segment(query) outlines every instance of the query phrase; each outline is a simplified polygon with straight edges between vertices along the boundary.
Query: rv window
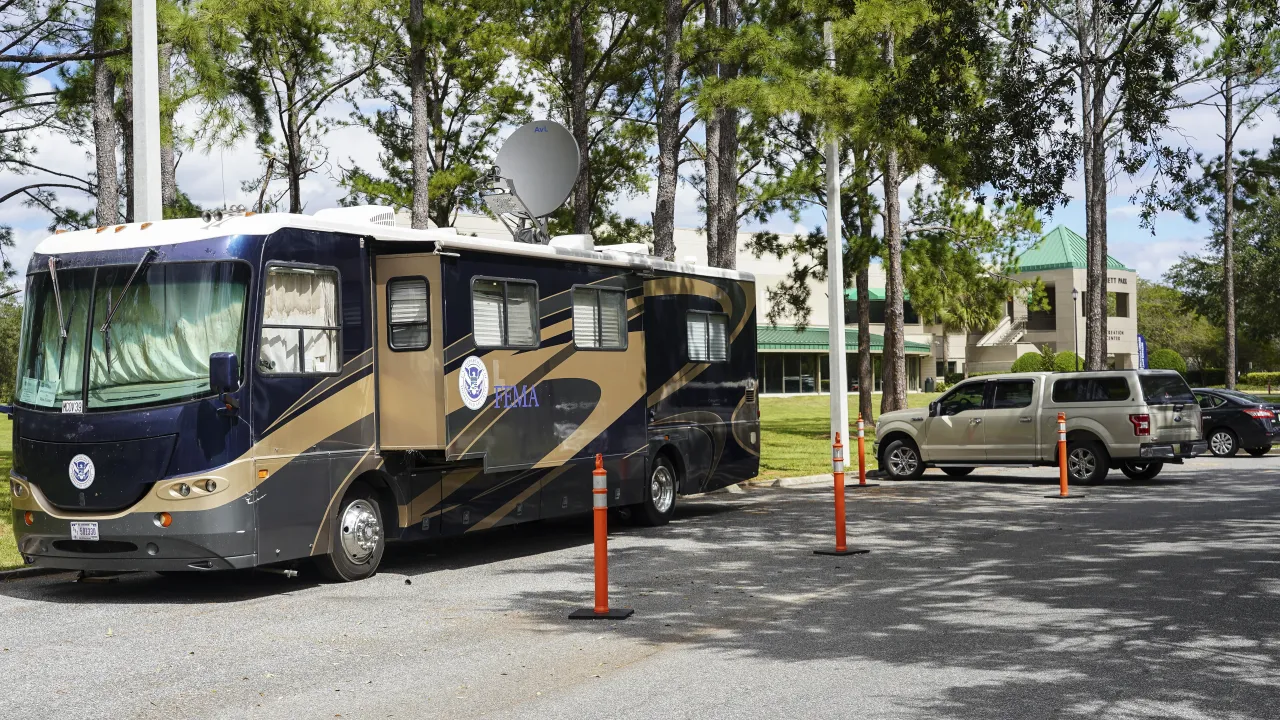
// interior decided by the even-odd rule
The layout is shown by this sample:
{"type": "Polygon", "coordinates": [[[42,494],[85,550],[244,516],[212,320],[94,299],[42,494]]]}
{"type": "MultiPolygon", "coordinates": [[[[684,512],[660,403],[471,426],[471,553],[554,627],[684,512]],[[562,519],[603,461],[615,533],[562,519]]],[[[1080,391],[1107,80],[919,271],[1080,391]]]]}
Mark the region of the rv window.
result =
{"type": "Polygon", "coordinates": [[[590,349],[627,349],[625,294],[622,290],[603,288],[577,287],[573,291],[573,336],[576,347],[590,349]]]}
{"type": "Polygon", "coordinates": [[[476,347],[500,347],[523,348],[537,347],[540,342],[537,285],[529,282],[476,278],[472,286],[473,312],[473,336],[476,347]]]}
{"type": "Polygon", "coordinates": [[[392,278],[387,284],[388,300],[388,308],[389,346],[395,350],[422,350],[430,345],[429,303],[428,281],[423,277],[392,278]]]}
{"type": "Polygon", "coordinates": [[[263,374],[334,374],[341,370],[338,317],[338,276],[336,271],[327,269],[273,266],[268,268],[264,283],[263,317],[258,367],[263,374]]]}
{"type": "Polygon", "coordinates": [[[729,316],[719,313],[691,312],[686,315],[688,354],[690,362],[723,362],[728,360],[727,324],[729,316]]]}

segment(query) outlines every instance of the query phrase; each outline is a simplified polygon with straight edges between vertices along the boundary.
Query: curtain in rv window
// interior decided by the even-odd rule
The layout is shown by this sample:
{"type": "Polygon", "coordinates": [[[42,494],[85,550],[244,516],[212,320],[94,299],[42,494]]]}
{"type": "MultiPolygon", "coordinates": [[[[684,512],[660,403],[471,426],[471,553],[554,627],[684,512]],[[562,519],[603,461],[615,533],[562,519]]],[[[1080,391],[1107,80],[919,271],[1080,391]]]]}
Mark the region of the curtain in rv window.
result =
{"type": "Polygon", "coordinates": [[[387,284],[389,340],[390,348],[397,350],[422,350],[429,346],[430,338],[428,280],[423,277],[392,278],[387,284]]]}
{"type": "Polygon", "coordinates": [[[591,349],[623,349],[627,347],[625,292],[616,289],[579,287],[573,290],[573,335],[575,344],[578,348],[591,349]]]}
{"type": "Polygon", "coordinates": [[[689,358],[691,362],[723,362],[728,360],[727,337],[727,328],[728,316],[721,313],[689,312],[686,316],[687,339],[689,358]]]}
{"type": "Polygon", "coordinates": [[[538,318],[538,294],[536,283],[508,280],[497,280],[476,278],[472,286],[473,316],[473,336],[476,347],[502,348],[530,348],[538,346],[540,340],[538,318]]]}
{"type": "Polygon", "coordinates": [[[268,269],[265,281],[262,333],[258,363],[260,371],[267,374],[330,374],[339,372],[341,363],[339,355],[337,293],[338,276],[335,270],[273,266],[268,269]]]}

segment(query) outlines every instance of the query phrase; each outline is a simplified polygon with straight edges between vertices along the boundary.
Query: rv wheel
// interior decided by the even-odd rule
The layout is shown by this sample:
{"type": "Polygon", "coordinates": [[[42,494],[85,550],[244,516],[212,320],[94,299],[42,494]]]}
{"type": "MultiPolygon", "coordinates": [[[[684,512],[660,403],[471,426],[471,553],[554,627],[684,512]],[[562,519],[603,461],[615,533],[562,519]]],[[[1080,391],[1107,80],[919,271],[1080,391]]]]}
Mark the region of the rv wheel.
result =
{"type": "Polygon", "coordinates": [[[336,521],[332,524],[330,554],[316,558],[317,569],[327,578],[336,582],[349,582],[365,579],[376,572],[385,548],[385,539],[379,505],[372,491],[366,485],[358,484],[348,490],[339,508],[336,521]]]}
{"type": "Polygon", "coordinates": [[[646,484],[645,499],[636,515],[638,521],[642,524],[650,526],[664,525],[670,521],[674,513],[675,501],[678,483],[678,477],[670,461],[666,457],[659,456],[653,466],[649,480],[646,484]]]}

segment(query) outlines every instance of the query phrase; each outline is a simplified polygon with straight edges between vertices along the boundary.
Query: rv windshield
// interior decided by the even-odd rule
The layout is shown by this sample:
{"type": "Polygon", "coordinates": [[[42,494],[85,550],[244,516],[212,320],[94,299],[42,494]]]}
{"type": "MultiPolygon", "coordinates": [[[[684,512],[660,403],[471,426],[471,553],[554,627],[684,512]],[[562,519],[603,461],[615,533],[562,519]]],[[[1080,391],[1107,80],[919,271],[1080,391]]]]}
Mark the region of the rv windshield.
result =
{"type": "Polygon", "coordinates": [[[41,408],[61,407],[63,401],[85,400],[85,410],[103,410],[166,403],[208,395],[209,355],[222,350],[243,354],[245,304],[249,270],[243,263],[227,262],[153,264],[143,270],[120,298],[135,266],[58,270],[58,280],[67,332],[64,339],[59,331],[53,284],[48,273],[35,273],[29,278],[16,394],[18,402],[41,408]],[[118,300],[119,306],[106,332],[101,331],[109,312],[118,300]]]}

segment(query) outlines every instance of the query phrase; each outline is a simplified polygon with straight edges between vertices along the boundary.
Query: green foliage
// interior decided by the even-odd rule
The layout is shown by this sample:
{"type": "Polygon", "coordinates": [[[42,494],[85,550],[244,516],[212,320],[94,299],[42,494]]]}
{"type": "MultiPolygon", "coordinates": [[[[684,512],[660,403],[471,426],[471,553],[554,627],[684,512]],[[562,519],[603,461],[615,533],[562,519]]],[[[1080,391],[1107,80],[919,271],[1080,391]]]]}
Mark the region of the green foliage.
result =
{"type": "Polygon", "coordinates": [[[1042,371],[1044,368],[1044,363],[1042,355],[1037,352],[1027,352],[1015,360],[1010,369],[1011,372],[1017,373],[1042,371]]]}
{"type": "Polygon", "coordinates": [[[14,380],[17,375],[17,363],[22,313],[22,307],[10,297],[0,300],[0,401],[7,403],[12,400],[14,389],[14,380]]]}
{"type": "Polygon", "coordinates": [[[1250,372],[1242,375],[1240,379],[1241,384],[1252,386],[1265,386],[1269,387],[1276,386],[1280,386],[1280,372],[1250,372]]]}
{"type": "Polygon", "coordinates": [[[1174,370],[1184,374],[1188,371],[1185,360],[1175,351],[1167,348],[1162,348],[1156,350],[1149,355],[1148,362],[1148,368],[1153,369],[1170,370],[1174,370]]]}
{"type": "Polygon", "coordinates": [[[1072,351],[1062,351],[1055,354],[1053,362],[1052,369],[1057,372],[1073,372],[1084,367],[1083,360],[1072,351]]]}

